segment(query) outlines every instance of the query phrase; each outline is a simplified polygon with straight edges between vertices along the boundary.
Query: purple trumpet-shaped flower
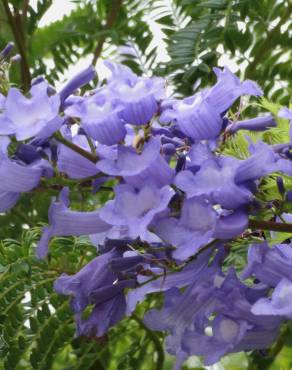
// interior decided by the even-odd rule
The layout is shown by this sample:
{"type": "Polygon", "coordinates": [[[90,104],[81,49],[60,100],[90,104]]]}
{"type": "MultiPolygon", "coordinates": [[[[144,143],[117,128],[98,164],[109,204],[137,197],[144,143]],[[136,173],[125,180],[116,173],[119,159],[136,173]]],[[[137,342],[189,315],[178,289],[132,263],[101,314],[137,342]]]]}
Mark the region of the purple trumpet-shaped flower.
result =
{"type": "Polygon", "coordinates": [[[77,327],[77,335],[81,336],[96,337],[101,337],[107,332],[109,328],[115,325],[124,318],[125,314],[126,304],[124,294],[117,289],[116,294],[110,299],[104,301],[99,304],[95,305],[91,313],[87,319],[82,319],[82,314],[80,313],[75,316],[77,327]]]}
{"type": "Polygon", "coordinates": [[[123,292],[125,288],[135,287],[135,280],[125,280],[117,281],[117,275],[110,269],[110,262],[122,254],[115,249],[110,251],[97,257],[80,270],[79,272],[71,276],[64,274],[57,279],[54,285],[55,290],[60,294],[72,296],[71,307],[76,315],[77,327],[77,334],[88,336],[101,336],[105,334],[109,327],[115,324],[124,317],[126,308],[125,299],[123,292]],[[95,304],[90,316],[86,319],[82,319],[82,313],[89,304],[95,304]]]}
{"type": "Polygon", "coordinates": [[[87,135],[93,139],[103,144],[108,145],[116,144],[122,140],[123,140],[126,134],[125,124],[119,116],[118,114],[122,108],[110,102],[107,96],[101,94],[97,94],[86,98],[71,105],[65,109],[65,113],[67,116],[80,118],[82,126],[87,135]]]}
{"type": "Polygon", "coordinates": [[[266,116],[257,117],[255,118],[236,122],[229,125],[226,130],[231,133],[233,134],[240,130],[261,131],[263,131],[269,128],[278,126],[275,120],[272,115],[268,115],[266,116]]]}
{"type": "Polygon", "coordinates": [[[224,314],[228,313],[229,317],[236,320],[244,320],[248,322],[253,326],[262,327],[266,329],[274,329],[278,330],[279,324],[281,323],[281,319],[271,316],[273,315],[268,316],[254,315],[251,311],[253,304],[260,298],[267,295],[269,291],[269,287],[265,284],[260,283],[250,287],[243,284],[238,278],[234,269],[230,268],[224,279],[218,280],[219,284],[219,289],[217,293],[217,303],[214,309],[218,314],[224,314]]]}
{"type": "Polygon", "coordinates": [[[275,288],[270,298],[261,298],[253,305],[252,309],[252,313],[256,315],[271,315],[280,316],[285,318],[292,319],[292,280],[288,279],[284,277],[280,281],[275,288]]]}
{"type": "Polygon", "coordinates": [[[99,211],[91,212],[86,212],[72,211],[68,208],[69,204],[68,196],[69,190],[68,188],[64,188],[61,192],[59,197],[59,201],[54,201],[49,208],[49,227],[45,227],[41,238],[37,247],[37,254],[39,258],[43,258],[47,255],[48,249],[48,244],[51,237],[56,236],[73,236],[88,235],[109,230],[111,226],[99,218],[99,211]]]}
{"type": "Polygon", "coordinates": [[[246,332],[248,327],[247,323],[243,321],[236,321],[231,319],[227,316],[220,315],[215,318],[205,330],[210,332],[209,337],[204,333],[196,332],[189,330],[186,331],[183,342],[183,348],[186,352],[186,353],[199,355],[204,357],[204,365],[210,365],[219,361],[221,357],[225,355],[227,352],[231,352],[240,341],[246,332]]]}
{"type": "Polygon", "coordinates": [[[157,112],[158,108],[158,102],[164,95],[164,81],[160,78],[152,78],[138,77],[132,72],[122,66],[116,66],[111,63],[105,64],[112,70],[113,75],[110,79],[107,87],[111,94],[112,98],[116,100],[123,108],[119,114],[122,119],[129,124],[138,125],[144,125],[148,123],[157,112]],[[119,70],[121,74],[116,73],[119,70]]]}
{"type": "Polygon", "coordinates": [[[0,136],[0,151],[1,155],[4,154],[2,155],[7,155],[8,149],[8,147],[10,143],[10,138],[7,136],[0,136]]]}
{"type": "Polygon", "coordinates": [[[47,83],[47,94],[50,96],[56,94],[56,90],[52,85],[48,85],[48,83],[45,77],[46,76],[40,75],[38,76],[37,76],[31,80],[31,86],[38,85],[36,84],[43,83],[47,83]]]}
{"type": "Polygon", "coordinates": [[[120,272],[131,270],[132,268],[137,266],[138,264],[146,262],[145,261],[145,259],[143,255],[137,254],[133,251],[133,255],[120,257],[115,258],[111,260],[110,266],[111,270],[117,273],[120,272]]]}
{"type": "Polygon", "coordinates": [[[0,213],[4,212],[13,207],[16,203],[17,202],[20,195],[20,193],[12,192],[4,192],[0,191],[0,213]]]}
{"type": "Polygon", "coordinates": [[[203,95],[201,92],[190,97],[180,100],[174,101],[171,107],[162,103],[163,112],[160,118],[161,122],[175,122],[183,133],[194,140],[212,139],[217,137],[222,129],[223,121],[219,113],[210,108],[204,99],[203,95]]]}
{"type": "Polygon", "coordinates": [[[25,192],[29,191],[38,185],[40,179],[43,174],[44,169],[42,166],[43,162],[39,162],[34,165],[25,165],[15,162],[11,160],[5,156],[0,154],[0,176],[1,180],[0,185],[0,191],[5,192],[25,192]]]}
{"type": "Polygon", "coordinates": [[[212,87],[204,92],[204,96],[208,104],[217,112],[221,114],[228,110],[232,105],[240,96],[245,95],[260,96],[264,93],[254,81],[248,80],[241,82],[239,78],[234,74],[225,66],[223,70],[219,68],[215,68],[213,69],[217,77],[217,83],[212,87]]]}
{"type": "Polygon", "coordinates": [[[91,302],[90,295],[93,291],[105,286],[112,284],[116,279],[116,275],[110,270],[109,265],[111,259],[120,255],[120,253],[114,249],[109,252],[95,258],[74,275],[63,274],[55,281],[54,286],[55,290],[60,294],[65,295],[69,295],[73,297],[71,304],[72,309],[75,313],[82,312],[91,302]]]}
{"type": "Polygon", "coordinates": [[[236,352],[265,349],[269,347],[277,337],[279,333],[279,328],[269,329],[262,327],[251,326],[248,322],[241,320],[235,320],[229,317],[228,316],[228,312],[224,315],[219,315],[206,327],[206,331],[212,333],[211,335],[205,335],[205,333],[194,332],[186,329],[183,340],[182,348],[188,355],[187,357],[191,355],[204,356],[204,365],[211,365],[217,362],[225,355],[236,352]]]}
{"type": "Polygon", "coordinates": [[[127,226],[128,230],[128,237],[135,238],[140,236],[142,239],[147,238],[147,229],[156,216],[166,210],[170,201],[174,194],[174,192],[168,185],[160,189],[150,184],[143,187],[137,192],[132,186],[124,184],[115,187],[115,192],[116,196],[114,200],[108,201],[99,213],[102,220],[111,225],[116,226],[127,226]]]}
{"type": "Polygon", "coordinates": [[[292,162],[289,158],[289,154],[284,151],[283,154],[286,154],[286,159],[283,158],[283,155],[279,155],[277,152],[278,149],[263,142],[260,141],[255,144],[251,142],[249,148],[251,155],[250,157],[240,162],[236,171],[235,178],[235,182],[239,184],[256,180],[271,173],[279,171],[292,176],[292,162]]]}
{"type": "Polygon", "coordinates": [[[185,358],[185,354],[182,348],[182,343],[186,330],[190,327],[192,327],[194,322],[200,323],[205,320],[206,312],[216,301],[216,297],[215,293],[217,288],[215,283],[219,272],[218,260],[215,260],[211,266],[202,270],[201,271],[199,279],[192,283],[181,293],[178,288],[172,288],[165,293],[165,297],[164,304],[161,310],[153,309],[147,312],[144,319],[147,326],[154,330],[162,331],[166,330],[169,334],[166,340],[166,348],[168,352],[180,358],[185,358]]]}
{"type": "Polygon", "coordinates": [[[162,105],[162,114],[160,118],[161,122],[175,122],[183,133],[194,140],[215,139],[219,134],[225,125],[222,115],[225,111],[229,109],[234,102],[238,98],[242,95],[262,95],[261,91],[255,83],[251,81],[245,81],[241,83],[239,79],[225,67],[223,71],[217,68],[214,69],[218,79],[217,83],[211,88],[198,93],[193,96],[180,100],[165,101],[162,105]]]}
{"type": "Polygon", "coordinates": [[[279,333],[279,327],[281,320],[272,316],[256,315],[251,312],[252,305],[256,299],[267,293],[266,287],[261,287],[260,289],[250,288],[242,284],[236,276],[235,272],[231,269],[225,277],[223,274],[215,276],[214,283],[215,288],[212,297],[213,301],[209,297],[209,306],[207,305],[202,316],[196,316],[189,328],[184,333],[181,344],[183,351],[189,355],[195,355],[204,356],[204,363],[209,366],[220,360],[221,357],[229,353],[245,350],[264,349],[271,345],[279,333]]]}
{"type": "Polygon", "coordinates": [[[224,240],[233,238],[241,234],[248,226],[248,217],[247,212],[239,209],[234,212],[220,217],[217,221],[215,229],[213,235],[214,238],[224,240]]]}
{"type": "MultiPolygon", "coordinates": [[[[119,240],[123,242],[124,240],[128,240],[129,238],[129,227],[124,225],[117,225],[119,226],[114,225],[108,230],[90,235],[90,239],[93,245],[99,250],[103,250],[104,246],[104,244],[108,241],[112,241],[119,240]]],[[[143,236],[143,240],[144,242],[153,243],[160,242],[160,239],[152,232],[146,229],[143,236]]]]}
{"type": "MultiPolygon", "coordinates": [[[[37,135],[44,130],[50,130],[50,125],[54,125],[57,118],[60,104],[60,99],[58,95],[48,96],[47,91],[48,86],[46,82],[42,82],[32,87],[30,91],[31,98],[24,97],[17,88],[11,88],[5,101],[3,111],[0,115],[0,134],[4,135],[11,134],[15,134],[18,141],[24,140],[37,135]]],[[[59,128],[57,124],[57,129],[59,128]]]]}
{"type": "MultiPolygon", "coordinates": [[[[180,272],[174,273],[169,273],[155,280],[150,281],[149,283],[130,291],[127,295],[126,299],[127,301],[127,315],[129,315],[134,311],[137,304],[143,301],[146,295],[151,293],[168,291],[172,288],[180,288],[185,287],[191,284],[194,284],[199,281],[204,274],[207,273],[209,260],[210,256],[210,251],[205,251],[200,254],[197,259],[193,261],[184,267],[180,272]]],[[[139,282],[145,283],[150,277],[140,279],[139,282]]]]}
{"type": "Polygon", "coordinates": [[[14,206],[20,195],[20,193],[30,191],[38,185],[41,177],[44,176],[50,177],[52,174],[51,166],[44,160],[38,160],[28,165],[26,165],[22,162],[15,161],[8,158],[6,153],[9,140],[7,137],[0,137],[0,176],[1,180],[0,185],[0,200],[1,198],[0,212],[3,212],[14,206]]]}
{"type": "Polygon", "coordinates": [[[188,157],[190,158],[189,166],[198,166],[198,168],[207,160],[214,160],[214,155],[211,150],[210,145],[207,143],[200,143],[202,142],[192,145],[188,153],[188,157]]]}
{"type": "Polygon", "coordinates": [[[267,243],[260,244],[255,244],[251,245],[248,251],[248,263],[242,274],[242,279],[246,279],[250,276],[256,277],[259,281],[272,287],[276,287],[283,278],[292,279],[292,247],[288,244],[281,244],[269,247],[267,243]]]}
{"type": "Polygon", "coordinates": [[[161,187],[171,183],[174,175],[174,171],[160,154],[160,141],[158,138],[154,138],[146,144],[145,144],[141,154],[137,154],[134,148],[122,146],[118,146],[117,159],[112,160],[112,158],[100,160],[97,164],[97,168],[104,173],[114,176],[122,176],[126,183],[138,188],[142,187],[146,182],[149,184],[153,184],[158,187],[161,187]]]}
{"type": "Polygon", "coordinates": [[[235,178],[235,183],[241,183],[250,180],[255,180],[266,175],[279,170],[277,162],[279,158],[272,148],[268,145],[263,142],[259,142],[256,144],[250,144],[250,150],[252,154],[250,157],[240,163],[236,171],[235,178]]]}
{"type": "Polygon", "coordinates": [[[190,199],[185,200],[180,219],[172,218],[174,217],[167,218],[163,218],[157,222],[154,228],[155,233],[163,240],[177,248],[173,253],[173,257],[180,260],[184,260],[194,254],[204,245],[209,241],[213,234],[216,225],[217,215],[210,203],[203,199],[194,197],[190,199]]]}
{"type": "Polygon", "coordinates": [[[68,96],[72,94],[79,88],[85,85],[95,78],[96,76],[96,72],[94,66],[91,65],[77,75],[72,78],[61,90],[59,93],[61,102],[62,104],[68,96]]]}
{"type": "Polygon", "coordinates": [[[291,123],[292,119],[292,110],[285,107],[279,110],[281,111],[278,112],[278,116],[281,118],[285,118],[290,120],[291,123]]]}
{"type": "Polygon", "coordinates": [[[37,134],[35,138],[38,139],[47,139],[51,136],[57,131],[61,128],[65,121],[62,117],[58,116],[55,117],[55,118],[50,121],[48,125],[47,125],[37,134]]]}
{"type": "Polygon", "coordinates": [[[238,161],[232,158],[222,157],[221,160],[216,160],[215,157],[201,163],[201,168],[194,174],[188,170],[180,172],[176,177],[174,184],[186,193],[187,197],[200,196],[204,196],[210,199],[215,204],[219,204],[223,207],[229,209],[235,209],[250,202],[254,195],[245,187],[240,184],[236,183],[236,173],[238,166],[238,161]]]}
{"type": "MultiPolygon", "coordinates": [[[[15,192],[0,191],[0,213],[4,212],[14,206],[18,199],[20,195],[19,193],[15,192]]],[[[6,156],[7,152],[8,144],[9,146],[10,141],[9,137],[4,136],[0,136],[0,159],[2,156],[2,158],[6,156]]]]}
{"type": "Polygon", "coordinates": [[[22,144],[18,145],[17,149],[15,153],[15,157],[23,162],[27,164],[30,164],[36,161],[36,160],[40,160],[42,158],[41,153],[36,146],[35,146],[30,143],[31,144],[22,144]]]}
{"type": "Polygon", "coordinates": [[[111,62],[107,60],[105,62],[104,60],[104,65],[110,70],[111,74],[106,80],[110,83],[114,83],[118,80],[122,80],[125,83],[129,85],[135,84],[137,80],[137,76],[130,68],[125,65],[111,62]]]}

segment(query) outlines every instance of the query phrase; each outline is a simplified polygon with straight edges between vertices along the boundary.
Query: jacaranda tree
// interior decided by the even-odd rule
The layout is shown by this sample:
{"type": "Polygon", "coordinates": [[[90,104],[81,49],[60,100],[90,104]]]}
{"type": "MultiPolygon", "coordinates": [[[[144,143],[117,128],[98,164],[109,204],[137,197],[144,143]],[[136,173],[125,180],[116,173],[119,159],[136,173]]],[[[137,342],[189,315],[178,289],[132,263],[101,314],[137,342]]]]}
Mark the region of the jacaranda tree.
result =
{"type": "MultiPolygon", "coordinates": [[[[15,32],[17,16],[27,14],[27,25],[34,17],[28,2],[6,2],[2,2],[21,56],[12,56],[13,44],[9,42],[0,54],[0,207],[1,217],[0,366],[6,370],[123,369],[197,369],[220,362],[225,369],[287,369],[291,368],[292,310],[292,171],[291,134],[292,112],[288,104],[291,83],[285,74],[279,74],[282,90],[271,103],[274,91],[270,86],[269,73],[262,84],[247,78],[242,80],[226,67],[210,69],[217,57],[208,65],[199,52],[205,39],[205,51],[211,53],[214,44],[207,44],[206,33],[214,31],[216,17],[224,15],[238,26],[233,16],[244,9],[244,1],[232,2],[224,1],[174,2],[177,18],[184,22],[184,29],[174,29],[161,1],[153,1],[152,12],[164,9],[159,18],[170,33],[169,44],[170,62],[162,66],[148,47],[142,48],[141,64],[137,53],[132,53],[134,38],[129,45],[121,32],[116,45],[124,43],[124,64],[104,60],[109,77],[98,76],[93,65],[80,72],[59,90],[55,89],[54,80],[59,75],[38,76],[37,62],[25,72],[24,57],[30,66],[29,58],[19,49],[21,44],[15,32]],[[183,54],[191,51],[185,46],[195,28],[199,34],[192,39],[196,45],[196,53],[184,60],[183,54]],[[9,68],[21,69],[20,88],[9,81],[9,68]],[[150,69],[151,77],[142,74],[143,62],[150,69]],[[203,10],[190,18],[192,6],[203,10]],[[180,64],[174,51],[180,50],[180,64]]],[[[94,50],[93,63],[99,58],[112,26],[132,22],[121,15],[127,6],[132,6],[134,20],[140,10],[140,25],[148,23],[142,16],[147,11],[136,2],[113,2],[104,13],[90,12],[90,17],[105,16],[99,41],[94,50]]],[[[266,72],[256,52],[246,69],[246,75],[266,72]]],[[[233,44],[236,57],[236,39],[225,24],[221,30],[227,46],[233,44]]],[[[98,3],[85,2],[75,13],[77,26],[86,27],[76,14],[85,9],[97,10],[98,3]]],[[[278,22],[279,32],[285,34],[287,4],[281,4],[282,17],[278,22]]],[[[256,31],[256,24],[247,24],[244,33],[256,31]]],[[[288,68],[282,58],[280,70],[288,68]]],[[[12,70],[10,75],[17,81],[17,73],[12,70]]],[[[264,46],[254,45],[260,51],[264,46]]]]}

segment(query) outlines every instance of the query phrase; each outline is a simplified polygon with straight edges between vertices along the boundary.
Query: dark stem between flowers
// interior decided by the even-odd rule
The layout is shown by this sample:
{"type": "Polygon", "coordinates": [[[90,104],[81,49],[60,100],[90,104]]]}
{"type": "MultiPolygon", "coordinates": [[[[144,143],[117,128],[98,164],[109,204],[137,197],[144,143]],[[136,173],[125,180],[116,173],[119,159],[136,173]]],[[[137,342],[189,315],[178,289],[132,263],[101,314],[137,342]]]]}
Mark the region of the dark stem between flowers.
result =
{"type": "Polygon", "coordinates": [[[249,220],[248,228],[255,230],[259,230],[257,229],[264,230],[274,231],[283,232],[292,233],[292,223],[279,223],[271,221],[265,221],[253,220],[249,220]]]}
{"type": "Polygon", "coordinates": [[[61,134],[61,133],[58,132],[54,134],[54,137],[56,140],[69,148],[87,159],[92,162],[95,163],[98,161],[98,156],[97,156],[94,154],[85,150],[72,142],[65,139],[61,134]]]}

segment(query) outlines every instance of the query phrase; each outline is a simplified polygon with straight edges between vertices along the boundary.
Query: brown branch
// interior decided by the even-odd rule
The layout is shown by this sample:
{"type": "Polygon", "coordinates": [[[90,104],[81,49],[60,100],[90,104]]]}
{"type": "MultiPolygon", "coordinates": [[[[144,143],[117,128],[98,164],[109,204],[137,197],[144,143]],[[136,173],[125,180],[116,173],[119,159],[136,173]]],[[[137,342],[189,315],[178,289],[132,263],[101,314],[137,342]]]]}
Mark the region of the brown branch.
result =
{"type": "MultiPolygon", "coordinates": [[[[122,0],[113,0],[113,4],[110,10],[107,18],[106,23],[103,29],[105,31],[110,29],[113,25],[114,24],[122,4],[122,0]]],[[[102,51],[103,46],[106,39],[106,35],[102,36],[101,36],[94,52],[94,56],[92,62],[93,65],[95,65],[102,51]]]]}
{"type": "Polygon", "coordinates": [[[31,77],[28,63],[27,59],[26,50],[23,37],[23,31],[21,25],[13,15],[9,7],[7,0],[2,0],[2,3],[9,23],[14,36],[17,47],[18,47],[19,53],[21,57],[20,65],[21,69],[21,77],[23,88],[26,92],[27,91],[30,85],[31,77]]]}
{"type": "Polygon", "coordinates": [[[24,0],[23,3],[22,16],[23,20],[23,24],[25,24],[26,23],[27,15],[29,7],[29,0],[24,0]]]}
{"type": "Polygon", "coordinates": [[[251,229],[256,230],[265,230],[274,231],[291,233],[292,235],[292,223],[279,223],[271,221],[265,221],[253,220],[249,220],[249,225],[247,226],[251,229]]]}

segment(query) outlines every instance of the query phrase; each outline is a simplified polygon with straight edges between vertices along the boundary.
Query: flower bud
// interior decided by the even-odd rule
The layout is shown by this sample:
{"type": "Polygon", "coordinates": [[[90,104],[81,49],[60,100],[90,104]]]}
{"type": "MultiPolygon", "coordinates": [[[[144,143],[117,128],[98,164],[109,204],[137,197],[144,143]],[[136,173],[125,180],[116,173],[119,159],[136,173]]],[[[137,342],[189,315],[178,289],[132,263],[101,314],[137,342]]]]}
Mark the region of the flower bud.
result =
{"type": "Polygon", "coordinates": [[[7,57],[10,53],[14,46],[14,43],[13,42],[9,42],[5,47],[0,53],[0,59],[3,59],[7,57]]]}
{"type": "Polygon", "coordinates": [[[163,154],[171,156],[175,154],[176,153],[176,149],[174,145],[170,143],[166,144],[165,143],[162,147],[162,152],[163,154]]]}
{"type": "Polygon", "coordinates": [[[283,196],[285,193],[285,188],[284,184],[283,179],[282,177],[278,176],[276,182],[277,180],[277,185],[279,193],[283,196]]]}
{"type": "Polygon", "coordinates": [[[240,130],[245,129],[243,130],[258,131],[263,131],[271,127],[275,127],[277,125],[272,115],[269,115],[265,116],[257,117],[255,118],[237,122],[232,124],[228,126],[227,130],[231,133],[235,133],[240,130]]]}
{"type": "Polygon", "coordinates": [[[79,88],[85,85],[90,82],[90,81],[96,77],[96,73],[95,69],[91,64],[90,66],[78,74],[69,81],[63,88],[60,92],[59,95],[60,93],[61,102],[64,102],[67,97],[73,93],[79,88]]]}

